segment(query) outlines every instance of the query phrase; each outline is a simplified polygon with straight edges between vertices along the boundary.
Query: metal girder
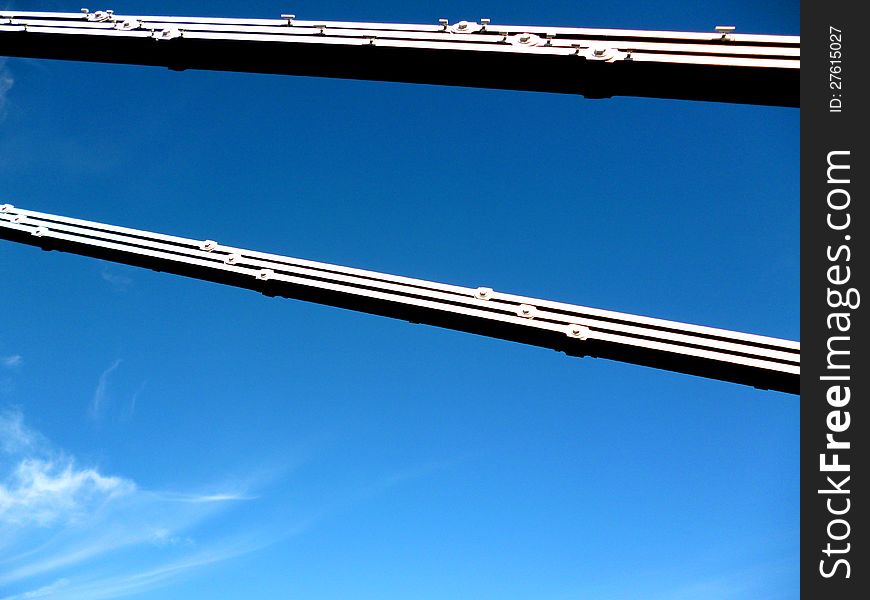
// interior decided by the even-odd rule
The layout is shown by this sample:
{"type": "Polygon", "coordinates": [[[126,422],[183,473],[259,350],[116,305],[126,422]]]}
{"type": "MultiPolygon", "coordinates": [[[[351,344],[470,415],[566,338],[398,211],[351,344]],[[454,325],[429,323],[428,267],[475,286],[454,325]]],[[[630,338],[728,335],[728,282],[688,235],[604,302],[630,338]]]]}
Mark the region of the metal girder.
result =
{"type": "Polygon", "coordinates": [[[729,26],[708,33],[496,25],[483,18],[480,23],[463,21],[451,25],[444,19],[437,25],[393,24],[295,20],[295,15],[282,15],[282,19],[235,19],[116,15],[112,11],[84,12],[78,13],[0,11],[0,55],[160,66],[175,70],[200,69],[347,78],[579,94],[588,97],[634,96],[788,106],[799,106],[800,37],[793,36],[735,34],[729,26]]]}
{"type": "Polygon", "coordinates": [[[485,287],[469,288],[374,272],[226,246],[210,240],[189,239],[21,209],[8,205],[0,206],[0,238],[53,250],[58,250],[259,291],[268,296],[283,296],[554,349],[576,356],[594,356],[797,394],[799,389],[800,346],[797,342],[502,293],[485,287]]]}

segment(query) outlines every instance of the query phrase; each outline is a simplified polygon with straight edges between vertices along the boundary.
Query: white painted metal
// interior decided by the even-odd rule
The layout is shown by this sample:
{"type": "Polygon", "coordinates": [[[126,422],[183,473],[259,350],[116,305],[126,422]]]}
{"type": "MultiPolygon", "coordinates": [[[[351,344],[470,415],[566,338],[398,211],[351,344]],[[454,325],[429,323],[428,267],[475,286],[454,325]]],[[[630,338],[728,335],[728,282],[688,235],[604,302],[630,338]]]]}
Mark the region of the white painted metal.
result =
{"type": "MultiPolygon", "coordinates": [[[[370,29],[311,26],[297,26],[289,27],[281,23],[270,26],[229,25],[204,23],[180,23],[176,20],[142,21],[142,17],[128,17],[126,21],[109,22],[49,21],[42,19],[14,19],[15,25],[24,25],[34,32],[87,34],[96,31],[106,32],[119,29],[127,21],[138,23],[137,29],[158,31],[168,28],[175,28],[186,34],[194,32],[228,34],[225,39],[241,39],[274,42],[273,38],[247,36],[314,36],[389,39],[462,42],[489,44],[504,43],[500,35],[483,35],[476,33],[452,33],[441,30],[423,31],[390,30],[377,24],[370,29]]],[[[652,52],[670,52],[708,55],[713,54],[763,56],[800,57],[800,48],[795,45],[769,45],[676,43],[664,41],[652,42],[615,37],[611,39],[602,40],[607,46],[622,50],[644,50],[652,52]]],[[[540,44],[549,47],[573,48],[580,42],[581,47],[595,44],[595,39],[553,38],[548,41],[537,36],[540,44]]]]}
{"type": "Polygon", "coordinates": [[[192,267],[202,269],[201,278],[214,279],[208,272],[234,273],[270,281],[272,285],[288,284],[336,293],[346,298],[342,303],[354,309],[353,298],[476,319],[522,330],[539,330],[573,338],[579,354],[583,354],[582,344],[595,341],[769,372],[797,376],[800,370],[799,343],[791,341],[609,311],[495,292],[488,288],[469,288],[297,259],[221,245],[216,242],[183,238],[20,209],[5,204],[0,209],[0,238],[5,230],[30,234],[35,245],[50,245],[56,241],[75,245],[62,250],[87,254],[80,246],[113,251],[112,261],[125,262],[124,256],[153,258],[169,265],[160,267],[172,272],[172,264],[183,265],[185,274],[192,267]]]}
{"type": "MultiPolygon", "coordinates": [[[[791,350],[799,350],[800,343],[775,338],[622,313],[498,292],[488,288],[471,288],[353,268],[273,254],[224,246],[212,241],[207,252],[201,251],[203,243],[195,240],[100,223],[98,231],[101,237],[115,241],[124,241],[135,235],[137,244],[156,249],[191,253],[195,256],[209,258],[235,253],[242,254],[255,264],[270,268],[299,268],[311,273],[350,278],[367,285],[403,286],[410,293],[422,290],[452,294],[451,301],[470,298],[479,299],[479,289],[487,289],[486,297],[497,305],[501,302],[510,306],[508,311],[513,312],[516,305],[529,304],[549,309],[545,314],[557,319],[564,313],[566,323],[577,316],[604,322],[617,329],[625,322],[663,330],[665,336],[670,329],[695,334],[693,340],[697,343],[697,336],[713,337],[741,343],[773,346],[784,345],[791,350]]],[[[93,236],[94,222],[35,211],[9,208],[4,213],[14,214],[27,221],[55,230],[93,236]]]]}
{"type": "MultiPolygon", "coordinates": [[[[321,27],[347,29],[404,31],[415,32],[450,32],[443,25],[332,21],[322,20],[318,21],[293,19],[242,19],[224,18],[120,15],[112,14],[112,21],[136,19],[146,23],[162,23],[185,24],[197,26],[220,25],[247,27],[321,27]]],[[[715,31],[707,33],[677,31],[643,30],[514,25],[486,23],[480,30],[485,33],[506,32],[511,34],[529,32],[545,37],[549,33],[560,36],[577,37],[655,38],[663,40],[720,41],[723,34],[715,31]]],[[[88,14],[20,11],[0,11],[0,18],[15,19],[40,19],[70,22],[82,26],[95,21],[88,21],[88,14]]],[[[734,42],[762,44],[787,44],[798,45],[801,40],[798,36],[745,34],[729,32],[729,39],[734,42]]]]}
{"type": "Polygon", "coordinates": [[[84,15],[82,13],[48,12],[18,11],[0,10],[0,18],[10,19],[19,17],[28,18],[62,19],[68,19],[73,20],[80,19],[84,19],[84,15]]]}
{"type": "Polygon", "coordinates": [[[108,11],[65,13],[2,11],[0,15],[0,54],[12,56],[164,66],[174,70],[200,69],[359,79],[573,94],[594,98],[625,96],[696,100],[798,107],[799,101],[800,39],[795,36],[745,35],[720,26],[707,33],[503,25],[494,24],[489,20],[415,24],[301,20],[286,14],[280,19],[238,19],[121,15],[108,11]],[[376,47],[379,51],[368,54],[364,47],[376,47]],[[577,63],[565,59],[576,55],[577,63]]]}
{"type": "MultiPolygon", "coordinates": [[[[21,242],[146,266],[157,263],[161,269],[213,281],[257,289],[253,282],[267,282],[274,293],[402,318],[544,346],[579,355],[592,354],[797,393],[800,343],[796,342],[502,293],[485,287],[468,288],[229,247],[210,240],[195,240],[18,209],[5,205],[0,208],[0,236],[21,242]],[[299,289],[316,290],[315,295],[298,293],[299,289]]],[[[574,72],[561,57],[578,56],[588,63],[629,61],[667,65],[645,67],[646,73],[667,74],[666,86],[693,85],[669,65],[692,65],[703,70],[706,90],[670,92],[647,88],[627,90],[634,95],[678,93],[669,97],[794,105],[796,92],[781,93],[783,80],[795,85],[794,74],[800,67],[799,37],[734,34],[730,27],[717,27],[717,32],[701,33],[493,25],[488,21],[430,25],[303,21],[286,14],[280,19],[229,19],[114,15],[111,11],[87,12],[78,13],[0,12],[0,45],[8,32],[11,52],[27,48],[21,56],[125,61],[125,57],[100,54],[116,45],[94,41],[154,38],[156,46],[134,46],[150,53],[154,47],[174,50],[139,62],[187,69],[184,52],[170,39],[199,40],[199,49],[212,40],[219,49],[234,41],[269,50],[260,57],[296,56],[272,50],[322,46],[326,57],[349,55],[342,48],[361,48],[372,45],[390,49],[389,57],[419,56],[419,50],[486,59],[475,64],[506,64],[495,56],[537,57],[556,68],[552,73],[563,80],[555,90],[576,93],[574,72]],[[755,79],[728,79],[744,87],[724,94],[718,74],[735,72],[735,68],[755,79]],[[747,93],[753,81],[765,87],[759,94],[747,93]],[[33,41],[49,45],[32,50],[30,33],[39,34],[33,41]]],[[[549,71],[543,82],[526,82],[516,89],[554,90],[549,71]]],[[[401,81],[431,82],[427,78],[381,71],[379,77],[401,81]]],[[[247,65],[217,61],[198,68],[249,69],[247,65]]],[[[468,79],[436,73],[433,82],[469,84],[468,79]]],[[[491,87],[514,86],[513,80],[488,82],[491,87]]],[[[296,74],[282,65],[263,71],[296,74]]],[[[325,76],[355,76],[341,71],[337,74],[326,69],[325,76]]],[[[591,81],[593,98],[601,93],[591,81]]],[[[371,77],[365,70],[356,76],[371,77]]]]}
{"type": "Polygon", "coordinates": [[[93,20],[93,14],[2,11],[0,18],[8,20],[0,31],[22,31],[5,27],[24,27],[28,32],[75,36],[88,35],[142,38],[145,31],[156,36],[164,30],[180,31],[182,37],[213,40],[357,45],[373,43],[390,47],[441,50],[447,49],[468,51],[523,52],[550,54],[576,53],[576,48],[605,47],[631,54],[635,60],[692,64],[771,67],[799,69],[799,37],[731,34],[724,41],[717,32],[699,33],[581,28],[484,25],[474,24],[474,33],[458,33],[451,27],[427,25],[257,19],[232,19],[119,15],[102,16],[100,21],[93,20]],[[541,39],[538,44],[509,43],[525,32],[541,39]],[[752,58],[761,56],[782,58],[781,62],[752,58]],[[745,57],[740,61],[725,57],[745,57]],[[131,24],[136,27],[129,30],[124,24],[131,24]]]}

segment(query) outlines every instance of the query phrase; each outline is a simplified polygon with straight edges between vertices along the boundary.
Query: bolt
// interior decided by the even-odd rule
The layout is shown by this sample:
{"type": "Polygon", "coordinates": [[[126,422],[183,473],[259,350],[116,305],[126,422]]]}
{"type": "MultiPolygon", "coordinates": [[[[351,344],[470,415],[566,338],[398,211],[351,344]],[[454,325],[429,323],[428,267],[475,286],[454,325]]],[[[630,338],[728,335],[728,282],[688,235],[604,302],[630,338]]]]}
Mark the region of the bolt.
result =
{"type": "Polygon", "coordinates": [[[476,290],[476,297],[483,300],[486,300],[490,298],[493,291],[491,288],[481,287],[476,290]]]}
{"type": "Polygon", "coordinates": [[[536,310],[533,306],[524,304],[519,307],[518,314],[520,316],[528,318],[533,318],[536,310]]]}
{"type": "Polygon", "coordinates": [[[567,335],[570,337],[578,338],[582,340],[586,340],[590,332],[588,328],[582,325],[578,324],[571,324],[568,328],[567,335]]]}

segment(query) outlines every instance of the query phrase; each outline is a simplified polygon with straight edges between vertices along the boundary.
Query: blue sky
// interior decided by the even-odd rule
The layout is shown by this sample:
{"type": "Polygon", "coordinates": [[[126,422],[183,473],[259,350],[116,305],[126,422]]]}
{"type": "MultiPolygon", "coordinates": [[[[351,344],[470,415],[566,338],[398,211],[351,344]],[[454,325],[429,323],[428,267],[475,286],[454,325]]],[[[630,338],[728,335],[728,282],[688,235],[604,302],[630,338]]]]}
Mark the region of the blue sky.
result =
{"type": "MultiPolygon", "coordinates": [[[[427,598],[572,599],[795,598],[798,594],[798,400],[793,396],[540,349],[297,302],[2,242],[0,260],[0,598],[427,598]]],[[[376,270],[798,340],[798,110],[638,99],[593,100],[544,94],[10,59],[0,59],[0,203],[376,270]]],[[[408,22],[492,18],[493,22],[707,31],[726,23],[744,32],[798,34],[798,2],[368,2],[118,2],[103,7],[126,13],[274,17],[289,10],[301,18],[408,22]]],[[[8,9],[78,10],[80,4],[46,1],[4,3],[8,9]]]]}

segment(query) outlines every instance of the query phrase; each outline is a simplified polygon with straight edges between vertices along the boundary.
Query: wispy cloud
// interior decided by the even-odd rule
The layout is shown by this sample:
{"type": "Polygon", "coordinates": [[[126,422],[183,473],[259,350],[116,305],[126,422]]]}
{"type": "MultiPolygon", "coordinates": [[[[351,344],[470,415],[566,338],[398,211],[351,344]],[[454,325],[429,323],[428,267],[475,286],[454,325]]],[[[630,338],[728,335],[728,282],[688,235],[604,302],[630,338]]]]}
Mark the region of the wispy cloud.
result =
{"type": "Polygon", "coordinates": [[[129,277],[111,272],[108,268],[104,268],[101,272],[101,278],[111,286],[113,290],[120,292],[128,290],[133,285],[133,279],[129,277]]]}
{"type": "Polygon", "coordinates": [[[14,411],[7,411],[0,414],[0,456],[7,455],[21,454],[27,452],[38,444],[42,443],[39,435],[25,427],[23,423],[23,418],[20,412],[14,411]]]}
{"type": "Polygon", "coordinates": [[[69,580],[65,578],[62,578],[52,583],[41,587],[40,588],[11,596],[4,597],[3,600],[25,600],[50,597],[69,584],[69,580]]]}
{"type": "Polygon", "coordinates": [[[160,496],[167,501],[181,502],[197,504],[201,503],[224,502],[229,502],[247,500],[253,500],[257,497],[239,493],[200,494],[164,493],[160,496]]]}
{"type": "Polygon", "coordinates": [[[0,124],[4,120],[7,114],[7,102],[8,94],[14,84],[14,79],[10,71],[6,66],[6,58],[0,58],[0,124]]]}
{"type": "Polygon", "coordinates": [[[131,419],[136,409],[136,407],[140,397],[144,391],[147,385],[148,381],[147,379],[142,381],[142,382],[139,386],[134,392],[132,396],[128,405],[127,411],[123,418],[127,420],[131,419]]]}
{"type": "Polygon", "coordinates": [[[115,477],[104,476],[94,469],[79,469],[70,458],[62,457],[44,459],[27,457],[19,461],[0,488],[0,523],[16,525],[30,525],[49,526],[61,521],[77,521],[83,516],[83,512],[107,502],[116,496],[126,494],[135,490],[135,485],[130,481],[115,477]]]}
{"type": "Polygon", "coordinates": [[[15,355],[0,356],[0,364],[5,368],[9,369],[19,367],[23,362],[23,357],[20,355],[15,354],[15,355]]]}
{"type": "Polygon", "coordinates": [[[674,570],[658,565],[636,570],[631,578],[587,579],[581,587],[556,596],[559,600],[583,600],[589,598],[599,598],[609,600],[633,600],[637,598],[648,600],[744,599],[761,600],[780,600],[796,597],[799,580],[798,557],[794,555],[778,560],[760,561],[756,558],[746,560],[743,566],[719,565],[707,570],[690,559],[674,570]]]}
{"type": "Polygon", "coordinates": [[[256,549],[265,543],[252,537],[221,537],[209,523],[227,511],[252,498],[239,483],[228,491],[200,493],[141,489],[132,479],[102,472],[98,467],[81,465],[75,458],[53,446],[44,436],[26,426],[19,410],[0,412],[0,590],[0,599],[9,600],[36,598],[112,598],[132,594],[163,585],[183,573],[256,549]]]}
{"type": "Polygon", "coordinates": [[[34,590],[0,598],[0,600],[22,600],[34,598],[51,598],[55,600],[99,600],[129,596],[164,586],[191,570],[202,568],[257,550],[259,547],[242,542],[230,544],[209,551],[190,554],[184,558],[166,562],[156,567],[109,577],[79,577],[61,578],[49,584],[34,590]]]}
{"type": "Polygon", "coordinates": [[[96,419],[101,416],[103,407],[108,398],[108,393],[109,379],[111,375],[118,367],[123,360],[117,359],[100,374],[91,404],[90,409],[90,413],[91,417],[96,419]]]}
{"type": "Polygon", "coordinates": [[[702,578],[692,579],[659,594],[647,594],[647,597],[656,600],[690,600],[698,598],[742,598],[767,599],[791,597],[790,589],[797,589],[798,572],[796,556],[795,559],[755,562],[740,568],[731,569],[702,578]],[[764,589],[769,589],[772,581],[778,582],[782,592],[772,596],[764,589]]]}

